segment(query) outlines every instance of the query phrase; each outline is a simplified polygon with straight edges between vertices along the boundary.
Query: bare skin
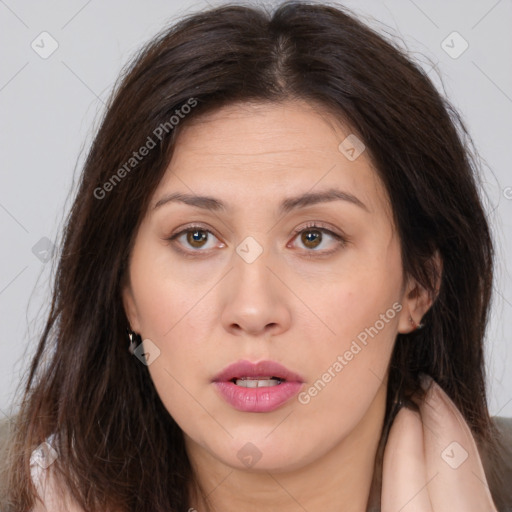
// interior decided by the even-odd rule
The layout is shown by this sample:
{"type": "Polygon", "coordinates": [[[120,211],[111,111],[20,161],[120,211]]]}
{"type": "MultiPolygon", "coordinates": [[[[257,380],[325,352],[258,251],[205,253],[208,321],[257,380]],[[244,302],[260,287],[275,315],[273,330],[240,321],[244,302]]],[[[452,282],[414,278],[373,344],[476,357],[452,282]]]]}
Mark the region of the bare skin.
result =
{"type": "MultiPolygon", "coordinates": [[[[404,277],[398,239],[387,194],[365,151],[352,161],[337,147],[351,132],[315,105],[297,101],[279,104],[231,105],[183,128],[172,159],[138,232],[130,262],[130,279],[122,297],[131,327],[161,350],[148,369],[163,403],[185,433],[187,452],[213,511],[365,512],[372,478],[374,460],[384,418],[388,365],[397,333],[410,332],[432,304],[427,292],[412,279],[404,277]],[[304,377],[302,402],[295,397],[272,412],[250,413],[234,409],[215,390],[211,379],[227,365],[239,359],[276,361],[304,377]],[[340,199],[306,205],[279,214],[278,207],[286,198],[333,189],[354,195],[364,206],[340,199]],[[226,204],[226,210],[211,211],[179,202],[168,202],[154,209],[160,199],[173,192],[213,197],[226,204]],[[249,236],[264,251],[250,264],[235,250],[249,236]],[[262,457],[250,468],[236,455],[250,441],[262,457]],[[345,355],[371,326],[375,329],[356,353],[345,355]],[[329,382],[316,393],[307,391],[321,378],[329,382]],[[191,230],[169,242],[168,238],[186,228],[191,230]],[[321,229],[327,229],[343,238],[343,242],[321,229]],[[341,370],[332,369],[342,356],[341,370]]],[[[189,505],[202,512],[207,506],[199,496],[189,505]]]]}

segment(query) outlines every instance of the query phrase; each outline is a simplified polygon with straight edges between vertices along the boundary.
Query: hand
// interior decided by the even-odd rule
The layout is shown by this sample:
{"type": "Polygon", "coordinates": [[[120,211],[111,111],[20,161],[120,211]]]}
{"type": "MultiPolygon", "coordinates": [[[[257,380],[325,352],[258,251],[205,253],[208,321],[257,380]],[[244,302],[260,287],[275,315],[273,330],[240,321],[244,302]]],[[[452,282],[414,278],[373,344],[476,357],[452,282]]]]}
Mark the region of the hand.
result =
{"type": "Polygon", "coordinates": [[[490,493],[483,467],[475,441],[469,428],[461,413],[440,386],[428,377],[428,389],[424,402],[417,401],[419,413],[403,406],[396,416],[390,429],[384,452],[381,503],[381,512],[498,512],[490,493]]]}

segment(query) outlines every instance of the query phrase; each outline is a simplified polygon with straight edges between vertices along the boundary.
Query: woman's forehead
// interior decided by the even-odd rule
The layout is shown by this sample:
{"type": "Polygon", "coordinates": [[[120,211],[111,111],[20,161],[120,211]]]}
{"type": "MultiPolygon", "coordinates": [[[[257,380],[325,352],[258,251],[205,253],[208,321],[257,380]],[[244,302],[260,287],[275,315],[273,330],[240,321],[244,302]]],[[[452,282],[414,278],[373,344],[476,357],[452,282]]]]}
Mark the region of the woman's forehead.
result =
{"type": "MultiPolygon", "coordinates": [[[[336,142],[345,139],[352,131],[337,113],[318,103],[299,99],[291,99],[278,102],[239,102],[225,106],[194,118],[184,125],[178,139],[186,138],[188,132],[192,131],[194,139],[200,133],[216,143],[222,142],[223,146],[227,146],[237,137],[243,137],[247,143],[244,147],[250,142],[255,143],[259,141],[267,147],[286,145],[283,150],[295,147],[299,149],[306,147],[312,151],[336,142]],[[230,138],[224,137],[228,133],[230,138]]],[[[232,145],[236,148],[240,147],[238,141],[232,145]]],[[[193,141],[187,141],[189,146],[194,147],[193,141]]]]}
{"type": "Polygon", "coordinates": [[[190,193],[194,195],[236,197],[242,192],[265,199],[267,207],[273,201],[280,206],[292,196],[336,190],[364,205],[366,211],[374,211],[378,208],[387,208],[387,195],[362,141],[337,122],[335,115],[329,117],[325,111],[305,102],[291,101],[282,103],[246,104],[230,105],[185,125],[178,135],[170,164],[154,195],[153,206],[171,193],[190,193]]]}

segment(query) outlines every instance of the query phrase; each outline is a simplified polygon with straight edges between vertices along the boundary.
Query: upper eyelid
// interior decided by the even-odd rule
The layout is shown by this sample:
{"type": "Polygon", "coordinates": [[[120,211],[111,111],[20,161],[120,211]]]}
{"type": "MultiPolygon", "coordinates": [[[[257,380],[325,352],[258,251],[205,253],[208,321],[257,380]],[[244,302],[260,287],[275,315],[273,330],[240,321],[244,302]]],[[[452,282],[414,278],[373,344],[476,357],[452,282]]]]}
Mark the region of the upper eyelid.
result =
{"type": "Polygon", "coordinates": [[[169,236],[168,239],[173,239],[189,231],[193,231],[195,229],[200,231],[204,231],[213,234],[216,238],[220,238],[212,228],[203,226],[199,224],[191,224],[180,229],[175,233],[169,236]]]}

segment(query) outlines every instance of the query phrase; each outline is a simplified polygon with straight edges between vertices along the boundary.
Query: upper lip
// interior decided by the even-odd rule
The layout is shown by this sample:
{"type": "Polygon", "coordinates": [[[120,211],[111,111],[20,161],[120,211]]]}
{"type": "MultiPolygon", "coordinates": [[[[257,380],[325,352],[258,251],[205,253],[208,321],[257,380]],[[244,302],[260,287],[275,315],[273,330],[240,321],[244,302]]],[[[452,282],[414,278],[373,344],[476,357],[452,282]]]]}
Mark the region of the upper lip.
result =
{"type": "Polygon", "coordinates": [[[291,381],[304,382],[303,378],[295,372],[293,372],[277,362],[266,360],[253,363],[247,360],[241,360],[229,365],[225,368],[213,378],[213,382],[226,382],[236,378],[251,377],[275,377],[282,380],[291,381]]]}

